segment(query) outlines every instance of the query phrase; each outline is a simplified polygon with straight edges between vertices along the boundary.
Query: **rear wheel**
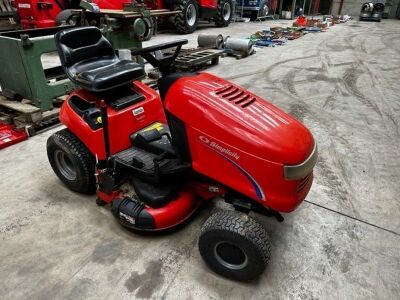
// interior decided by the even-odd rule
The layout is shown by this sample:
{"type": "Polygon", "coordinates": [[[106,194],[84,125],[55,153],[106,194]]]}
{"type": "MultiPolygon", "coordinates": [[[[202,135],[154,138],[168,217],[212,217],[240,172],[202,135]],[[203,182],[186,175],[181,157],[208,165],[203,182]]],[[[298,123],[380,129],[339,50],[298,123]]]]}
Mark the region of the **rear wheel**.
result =
{"type": "Polygon", "coordinates": [[[233,14],[234,8],[233,10],[233,5],[232,0],[218,0],[217,13],[215,19],[215,24],[220,27],[225,27],[229,25],[231,21],[233,14]]]}
{"type": "Polygon", "coordinates": [[[194,32],[196,30],[199,18],[199,11],[197,2],[193,0],[180,0],[176,6],[174,10],[179,10],[182,12],[175,16],[174,22],[176,29],[180,33],[186,34],[194,32]]]}
{"type": "Polygon", "coordinates": [[[258,18],[267,16],[269,12],[269,8],[267,3],[266,2],[262,4],[260,10],[256,11],[252,11],[251,18],[252,21],[254,21],[258,18]]]}
{"type": "Polygon", "coordinates": [[[214,214],[205,222],[202,228],[199,240],[199,249],[203,258],[213,271],[223,276],[233,279],[243,281],[254,279],[260,275],[264,270],[270,259],[270,243],[268,235],[262,225],[247,215],[234,211],[222,211],[214,214]]]}
{"type": "Polygon", "coordinates": [[[56,174],[65,185],[70,189],[77,192],[88,194],[94,193],[96,188],[95,175],[95,158],[81,141],[71,132],[66,128],[51,135],[47,142],[47,153],[50,164],[56,174]]]}

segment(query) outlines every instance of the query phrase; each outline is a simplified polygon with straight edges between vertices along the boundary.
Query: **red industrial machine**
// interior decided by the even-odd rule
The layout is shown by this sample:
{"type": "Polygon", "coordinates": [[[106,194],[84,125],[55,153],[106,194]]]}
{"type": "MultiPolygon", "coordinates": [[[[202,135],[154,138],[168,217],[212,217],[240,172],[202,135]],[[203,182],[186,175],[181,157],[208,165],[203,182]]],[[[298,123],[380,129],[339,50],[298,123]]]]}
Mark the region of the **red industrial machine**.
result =
{"type": "MultiPolygon", "coordinates": [[[[71,15],[71,9],[78,9],[80,4],[80,0],[13,0],[12,5],[17,9],[19,20],[23,29],[38,28],[45,28],[57,26],[64,22],[70,21],[71,15]]],[[[103,9],[122,9],[124,4],[130,2],[127,0],[114,0],[110,1],[104,0],[94,0],[96,1],[91,1],[103,9]]]]}
{"type": "Polygon", "coordinates": [[[97,193],[97,205],[110,204],[114,215],[122,225],[140,231],[158,231],[174,227],[184,222],[202,205],[217,197],[231,204],[234,210],[217,212],[208,219],[202,228],[199,241],[200,253],[209,266],[218,273],[237,280],[253,279],[262,273],[270,258],[270,242],[264,227],[247,214],[252,211],[282,220],[281,212],[290,213],[304,200],[312,185],[314,167],[317,157],[317,148],[311,133],[298,121],[263,99],[232,83],[207,73],[173,73],[171,66],[186,39],[145,48],[132,53],[141,56],[160,71],[162,75],[158,82],[159,93],[139,81],[144,75],[143,67],[132,61],[120,61],[110,44],[96,27],[81,27],[61,31],[54,36],[63,68],[70,79],[81,88],[72,92],[61,108],[60,119],[66,128],[52,135],[46,144],[49,161],[55,173],[71,190],[82,193],[97,193]],[[162,50],[175,48],[174,54],[162,54],[162,50]]]}
{"type": "Polygon", "coordinates": [[[225,27],[229,25],[234,13],[234,6],[232,0],[158,0],[153,1],[149,0],[144,0],[147,6],[153,9],[160,9],[165,8],[182,12],[175,16],[173,21],[177,31],[185,34],[194,32],[196,29],[200,19],[207,20],[213,20],[218,27],[225,27]]]}
{"type": "MultiPolygon", "coordinates": [[[[232,18],[234,12],[234,8],[232,0],[179,0],[175,1],[167,0],[144,0],[145,6],[149,9],[164,9],[177,10],[182,11],[173,18],[173,22],[178,32],[183,33],[191,33],[196,30],[198,22],[200,18],[210,20],[212,18],[217,26],[228,26],[232,18]]],[[[71,9],[75,9],[79,8],[80,0],[13,0],[13,6],[17,9],[19,21],[24,29],[53,27],[59,25],[63,22],[69,22],[71,17],[71,9]]],[[[111,9],[122,10],[125,6],[137,1],[121,0],[92,0],[91,2],[97,5],[101,9],[111,9]]]]}
{"type": "Polygon", "coordinates": [[[65,13],[61,15],[59,14],[63,11],[70,8],[73,2],[69,0],[45,0],[47,1],[39,0],[13,0],[12,3],[13,7],[17,10],[18,20],[21,25],[23,29],[38,28],[45,28],[57,26],[57,17],[59,21],[60,19],[65,13]]]}

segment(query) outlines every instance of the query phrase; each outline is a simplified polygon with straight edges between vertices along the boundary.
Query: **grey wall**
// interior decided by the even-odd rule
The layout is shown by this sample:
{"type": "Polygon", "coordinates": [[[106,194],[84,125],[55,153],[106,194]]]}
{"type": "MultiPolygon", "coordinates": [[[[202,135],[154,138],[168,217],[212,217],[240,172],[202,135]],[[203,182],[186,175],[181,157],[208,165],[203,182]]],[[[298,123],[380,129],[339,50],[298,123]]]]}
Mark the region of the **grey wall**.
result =
{"type": "MultiPolygon", "coordinates": [[[[362,0],[344,0],[343,8],[342,10],[342,14],[347,14],[353,16],[358,16],[360,12],[361,6],[363,3],[368,2],[384,2],[384,1],[362,0]]],[[[400,0],[386,0],[386,2],[387,8],[391,8],[390,10],[389,17],[395,17],[397,7],[398,7],[400,0]]],[[[333,0],[332,10],[332,14],[338,14],[339,10],[340,2],[342,1],[338,0],[333,0]]]]}

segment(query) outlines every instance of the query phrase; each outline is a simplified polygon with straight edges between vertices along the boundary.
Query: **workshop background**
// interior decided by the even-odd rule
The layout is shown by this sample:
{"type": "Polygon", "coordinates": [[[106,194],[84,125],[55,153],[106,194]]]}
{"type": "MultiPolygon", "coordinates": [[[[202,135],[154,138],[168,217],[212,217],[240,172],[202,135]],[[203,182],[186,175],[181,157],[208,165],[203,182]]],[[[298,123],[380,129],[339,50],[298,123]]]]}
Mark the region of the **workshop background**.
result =
{"type": "MultiPolygon", "coordinates": [[[[250,22],[240,15],[227,27],[216,27],[213,23],[201,22],[195,32],[183,35],[176,32],[174,27],[160,27],[157,33],[144,30],[146,22],[133,24],[142,14],[124,11],[104,13],[103,35],[110,39],[119,56],[137,62],[128,48],[138,49],[181,39],[189,40],[175,64],[182,71],[204,71],[228,80],[261,97],[301,122],[309,129],[318,145],[319,156],[314,168],[314,180],[308,196],[293,213],[283,213],[285,220],[281,224],[274,218],[253,212],[249,215],[262,225],[270,238],[271,259],[265,270],[257,279],[245,282],[228,279],[213,272],[202,259],[198,246],[201,227],[214,212],[232,211],[232,206],[218,197],[198,211],[190,221],[175,230],[158,234],[142,234],[121,226],[120,219],[114,218],[111,208],[93,195],[85,195],[71,191],[56,175],[48,161],[46,143],[53,134],[66,127],[58,122],[58,113],[67,93],[75,87],[61,69],[52,34],[64,28],[0,32],[0,82],[3,88],[0,103],[0,299],[72,299],[300,299],[304,300],[325,299],[400,299],[400,37],[400,0],[384,1],[387,17],[375,22],[359,21],[360,9],[365,1],[345,0],[284,0],[270,2],[272,12],[265,18],[250,22]],[[198,45],[202,35],[222,41],[206,47],[198,45]],[[294,17],[300,6],[306,16],[294,17]],[[125,23],[126,14],[131,14],[133,21],[125,23]],[[242,47],[234,51],[235,41],[242,47]]],[[[154,89],[159,72],[146,63],[147,76],[142,82],[154,89]]],[[[7,17],[2,19],[9,26],[9,6],[0,6],[7,17]]],[[[153,12],[153,17],[170,12],[153,12]]]]}

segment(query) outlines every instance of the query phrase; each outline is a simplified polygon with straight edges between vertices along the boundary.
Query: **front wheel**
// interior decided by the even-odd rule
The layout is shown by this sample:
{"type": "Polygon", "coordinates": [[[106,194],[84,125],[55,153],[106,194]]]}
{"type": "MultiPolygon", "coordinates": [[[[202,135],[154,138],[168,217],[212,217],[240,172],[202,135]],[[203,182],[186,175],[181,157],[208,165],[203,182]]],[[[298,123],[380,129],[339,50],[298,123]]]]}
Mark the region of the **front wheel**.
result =
{"type": "Polygon", "coordinates": [[[218,0],[217,13],[215,19],[215,24],[220,27],[227,27],[230,23],[233,16],[233,10],[234,12],[232,0],[218,0]]]}
{"type": "Polygon", "coordinates": [[[95,158],[81,141],[71,132],[66,128],[51,135],[47,142],[47,151],[48,159],[53,170],[63,183],[71,190],[81,193],[90,194],[94,193],[96,188],[95,174],[95,158]]]}
{"type": "Polygon", "coordinates": [[[257,278],[264,270],[270,259],[270,243],[269,238],[263,226],[247,215],[234,211],[222,211],[214,214],[205,222],[201,230],[199,241],[199,247],[200,253],[205,261],[213,271],[228,278],[241,281],[247,281],[257,278]]]}
{"type": "Polygon", "coordinates": [[[197,2],[193,0],[180,0],[178,4],[175,6],[175,10],[180,10],[181,12],[175,16],[174,23],[176,30],[181,33],[187,34],[192,33],[196,30],[199,18],[199,11],[197,2]]]}

